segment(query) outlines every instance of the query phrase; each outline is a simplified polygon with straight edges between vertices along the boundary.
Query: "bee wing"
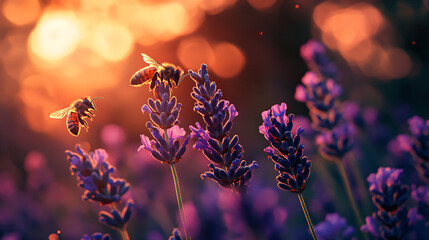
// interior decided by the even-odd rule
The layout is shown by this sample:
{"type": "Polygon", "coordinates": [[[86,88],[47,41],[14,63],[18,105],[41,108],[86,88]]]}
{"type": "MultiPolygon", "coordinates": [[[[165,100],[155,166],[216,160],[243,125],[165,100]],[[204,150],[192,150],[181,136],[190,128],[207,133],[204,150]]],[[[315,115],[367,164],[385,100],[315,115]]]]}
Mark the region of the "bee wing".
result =
{"type": "Polygon", "coordinates": [[[65,108],[54,112],[49,115],[50,118],[59,119],[60,119],[64,118],[73,107],[71,106],[66,108],[65,108]]]}
{"type": "Polygon", "coordinates": [[[165,68],[162,65],[152,58],[147,55],[143,53],[140,54],[143,56],[143,59],[145,62],[158,68],[165,68]]]}

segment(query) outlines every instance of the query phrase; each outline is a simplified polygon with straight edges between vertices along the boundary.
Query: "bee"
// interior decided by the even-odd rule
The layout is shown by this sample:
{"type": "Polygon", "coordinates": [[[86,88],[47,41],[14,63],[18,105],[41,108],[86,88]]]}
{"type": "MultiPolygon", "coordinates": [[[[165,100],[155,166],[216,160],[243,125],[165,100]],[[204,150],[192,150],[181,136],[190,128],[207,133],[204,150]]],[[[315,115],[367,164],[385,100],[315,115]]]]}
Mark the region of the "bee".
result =
{"type": "Polygon", "coordinates": [[[79,99],[73,102],[70,106],[60,110],[54,112],[49,115],[50,118],[59,119],[63,119],[67,114],[67,118],[66,125],[68,130],[70,134],[77,137],[80,132],[81,126],[88,130],[88,124],[85,120],[85,118],[92,120],[92,116],[95,116],[93,111],[96,111],[94,100],[104,98],[102,97],[95,98],[91,100],[90,97],[84,97],[83,99],[79,99]]]}
{"type": "Polygon", "coordinates": [[[179,67],[176,67],[175,65],[167,63],[160,64],[155,60],[142,52],[143,60],[147,63],[151,65],[141,69],[134,74],[131,79],[131,86],[140,86],[150,82],[150,87],[151,91],[155,86],[155,82],[159,76],[161,80],[165,80],[169,83],[170,89],[172,86],[171,81],[175,82],[175,86],[178,86],[184,78],[190,74],[184,74],[183,70],[179,67]]]}

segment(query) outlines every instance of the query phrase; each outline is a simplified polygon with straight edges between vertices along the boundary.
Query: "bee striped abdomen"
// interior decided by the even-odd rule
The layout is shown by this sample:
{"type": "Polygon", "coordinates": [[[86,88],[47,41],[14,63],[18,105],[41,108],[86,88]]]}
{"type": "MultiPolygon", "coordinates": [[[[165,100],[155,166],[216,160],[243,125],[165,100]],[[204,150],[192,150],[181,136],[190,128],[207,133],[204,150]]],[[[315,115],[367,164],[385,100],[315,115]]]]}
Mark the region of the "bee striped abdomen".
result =
{"type": "Polygon", "coordinates": [[[76,136],[79,134],[80,130],[80,125],[78,115],[76,112],[72,111],[70,111],[67,117],[67,121],[66,123],[68,131],[74,136],[76,136]]]}
{"type": "Polygon", "coordinates": [[[133,86],[140,86],[144,84],[149,82],[157,71],[157,68],[155,67],[149,67],[151,66],[138,70],[132,77],[130,83],[133,86]]]}

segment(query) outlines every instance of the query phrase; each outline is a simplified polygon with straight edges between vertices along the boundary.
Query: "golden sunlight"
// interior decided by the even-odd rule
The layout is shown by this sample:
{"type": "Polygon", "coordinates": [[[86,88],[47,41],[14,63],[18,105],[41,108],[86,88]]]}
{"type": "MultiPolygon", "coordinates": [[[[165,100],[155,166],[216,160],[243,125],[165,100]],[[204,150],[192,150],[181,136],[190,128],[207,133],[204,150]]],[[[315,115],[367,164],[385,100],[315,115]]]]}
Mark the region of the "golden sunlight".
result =
{"type": "Polygon", "coordinates": [[[40,5],[38,0],[7,0],[3,2],[2,8],[2,12],[6,19],[12,23],[19,26],[28,24],[34,22],[37,18],[39,14],[40,10],[40,5]]]}
{"type": "Polygon", "coordinates": [[[219,76],[223,78],[231,78],[239,74],[243,68],[245,64],[245,57],[242,51],[235,45],[231,43],[226,42],[222,42],[213,46],[214,55],[215,55],[213,63],[209,63],[214,73],[219,76]]]}
{"type": "Polygon", "coordinates": [[[123,59],[129,55],[133,47],[134,42],[132,36],[130,32],[127,28],[120,24],[112,21],[106,21],[98,24],[92,33],[91,40],[91,49],[100,56],[107,60],[112,61],[119,61],[123,59]]]}
{"type": "Polygon", "coordinates": [[[185,39],[181,41],[178,47],[177,54],[179,59],[184,66],[185,67],[191,69],[198,69],[202,63],[209,63],[213,61],[214,57],[213,50],[208,42],[205,38],[201,37],[191,37],[185,39]]]}
{"type": "Polygon", "coordinates": [[[28,43],[30,51],[39,57],[47,61],[57,61],[72,53],[77,48],[81,35],[81,29],[78,21],[73,13],[61,11],[46,11],[39,21],[37,25],[30,35],[28,43]]]}

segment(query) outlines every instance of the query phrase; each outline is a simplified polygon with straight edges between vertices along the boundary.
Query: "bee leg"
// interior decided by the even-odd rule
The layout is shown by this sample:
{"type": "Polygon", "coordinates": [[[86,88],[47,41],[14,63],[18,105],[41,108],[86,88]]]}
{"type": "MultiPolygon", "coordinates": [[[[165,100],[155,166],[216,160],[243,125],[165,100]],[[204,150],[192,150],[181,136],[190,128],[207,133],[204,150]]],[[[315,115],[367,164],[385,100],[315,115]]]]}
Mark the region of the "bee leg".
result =
{"type": "Polygon", "coordinates": [[[92,111],[87,111],[88,115],[88,117],[90,117],[89,114],[92,116],[96,116],[95,115],[92,111]]]}
{"type": "Polygon", "coordinates": [[[84,119],[80,116],[77,118],[79,119],[79,123],[83,126],[87,126],[85,125],[87,124],[85,120],[82,120],[84,119]]]}
{"type": "Polygon", "coordinates": [[[86,114],[89,112],[87,111],[81,113],[82,116],[90,118],[90,115],[86,114]]]}
{"type": "Polygon", "coordinates": [[[150,90],[153,90],[155,86],[156,81],[158,76],[158,72],[156,72],[153,76],[151,81],[150,90]]]}
{"type": "Polygon", "coordinates": [[[89,111],[85,112],[85,113],[89,120],[90,118],[91,122],[93,119],[94,113],[90,111],[89,111]]]}

